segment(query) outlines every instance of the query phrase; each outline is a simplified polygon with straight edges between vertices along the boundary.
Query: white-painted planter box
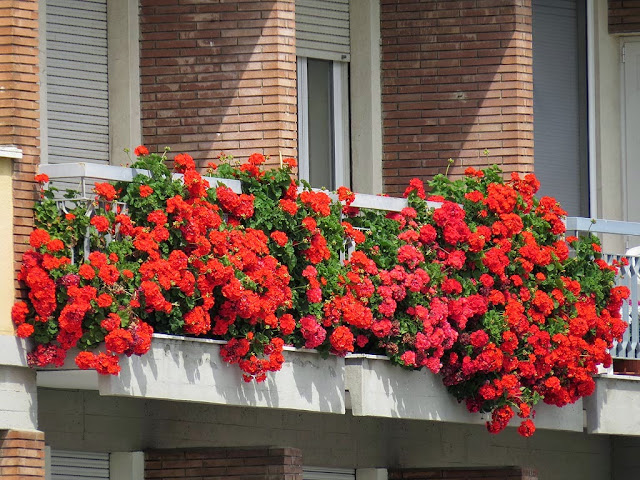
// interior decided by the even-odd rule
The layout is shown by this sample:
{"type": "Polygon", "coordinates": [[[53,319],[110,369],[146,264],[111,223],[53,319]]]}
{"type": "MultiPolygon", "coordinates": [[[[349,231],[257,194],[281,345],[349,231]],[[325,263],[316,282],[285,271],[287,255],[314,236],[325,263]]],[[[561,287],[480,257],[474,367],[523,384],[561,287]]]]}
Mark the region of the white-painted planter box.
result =
{"type": "Polygon", "coordinates": [[[281,371],[269,373],[264,383],[244,382],[239,367],[224,362],[220,354],[221,341],[158,334],[154,334],[151,349],[148,353],[142,356],[120,357],[121,373],[117,376],[99,375],[93,371],[74,370],[71,355],[62,371],[49,369],[38,372],[38,386],[58,388],[83,388],[98,389],[101,395],[173,400],[240,406],[265,407],[329,413],[345,413],[345,359],[334,356],[324,359],[314,351],[300,350],[285,347],[285,361],[281,371]]]}
{"type": "Polygon", "coordinates": [[[587,422],[587,431],[591,433],[613,435],[631,435],[636,436],[640,435],[640,387],[640,377],[633,376],[604,374],[596,377],[596,389],[593,395],[585,399],[585,406],[587,422]]]}
{"type": "MultiPolygon", "coordinates": [[[[448,392],[442,382],[440,377],[424,369],[420,371],[409,371],[392,364],[387,357],[368,355],[354,355],[346,357],[346,387],[349,392],[354,416],[366,416],[413,419],[474,424],[484,424],[488,417],[475,413],[471,413],[448,392]]],[[[536,406],[536,428],[559,430],[583,431],[583,413],[582,400],[574,404],[559,408],[541,403],[536,406]]],[[[520,418],[514,418],[511,425],[518,426],[520,418]]]]}

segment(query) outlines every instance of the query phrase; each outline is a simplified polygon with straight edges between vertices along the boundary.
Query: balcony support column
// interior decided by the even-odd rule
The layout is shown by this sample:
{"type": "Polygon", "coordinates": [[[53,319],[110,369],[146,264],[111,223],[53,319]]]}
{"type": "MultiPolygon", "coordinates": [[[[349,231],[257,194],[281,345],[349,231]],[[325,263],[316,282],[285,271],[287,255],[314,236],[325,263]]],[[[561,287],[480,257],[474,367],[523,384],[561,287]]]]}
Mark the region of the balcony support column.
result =
{"type": "Polygon", "coordinates": [[[360,469],[356,469],[356,480],[388,480],[388,474],[387,469],[381,468],[362,468],[360,469]]]}

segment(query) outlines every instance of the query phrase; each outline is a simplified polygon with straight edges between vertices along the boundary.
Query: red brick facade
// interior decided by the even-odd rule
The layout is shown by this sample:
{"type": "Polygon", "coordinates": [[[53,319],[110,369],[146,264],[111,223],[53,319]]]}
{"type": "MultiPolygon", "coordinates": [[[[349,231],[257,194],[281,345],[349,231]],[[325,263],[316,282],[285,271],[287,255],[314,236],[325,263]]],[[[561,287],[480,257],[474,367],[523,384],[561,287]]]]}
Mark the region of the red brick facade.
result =
{"type": "Polygon", "coordinates": [[[390,193],[400,193],[411,177],[417,176],[426,179],[445,171],[449,157],[455,161],[450,173],[459,174],[468,166],[498,164],[506,171],[531,171],[533,167],[533,110],[531,8],[531,0],[440,0],[436,3],[417,0],[381,0],[383,144],[383,175],[385,190],[390,193]],[[483,154],[488,149],[488,160],[483,154]]]}
{"type": "Polygon", "coordinates": [[[33,202],[35,198],[33,179],[36,167],[39,162],[39,110],[38,38],[37,33],[38,23],[37,0],[9,0],[0,2],[0,16],[3,20],[0,30],[0,78],[3,88],[0,92],[0,145],[14,145],[22,150],[23,159],[14,161],[13,173],[14,189],[14,241],[17,263],[28,245],[28,236],[33,226],[32,213],[33,202]]]}
{"type": "Polygon", "coordinates": [[[4,480],[33,480],[45,478],[45,453],[44,436],[43,432],[31,431],[0,430],[0,477],[4,480]]]}
{"type": "Polygon", "coordinates": [[[222,151],[243,157],[257,151],[272,155],[274,164],[280,151],[284,156],[295,156],[297,147],[295,25],[294,0],[213,2],[209,0],[182,2],[159,2],[155,0],[141,0],[141,106],[144,143],[154,150],[161,151],[167,145],[175,152],[189,152],[203,164],[213,159],[222,151]]]}
{"type": "Polygon", "coordinates": [[[609,33],[640,33],[640,0],[608,0],[608,17],[609,33]]]}
{"type": "Polygon", "coordinates": [[[256,448],[216,448],[181,450],[157,450],[145,452],[145,480],[169,478],[173,479],[198,480],[205,478],[220,480],[228,479],[257,480],[302,480],[302,455],[300,450],[292,448],[254,447],[256,448]]]}
{"type": "Polygon", "coordinates": [[[460,480],[538,480],[537,473],[532,469],[517,467],[503,467],[499,468],[492,467],[488,468],[470,468],[444,469],[440,468],[430,469],[420,469],[390,470],[388,476],[389,480],[433,480],[437,479],[460,480]]]}

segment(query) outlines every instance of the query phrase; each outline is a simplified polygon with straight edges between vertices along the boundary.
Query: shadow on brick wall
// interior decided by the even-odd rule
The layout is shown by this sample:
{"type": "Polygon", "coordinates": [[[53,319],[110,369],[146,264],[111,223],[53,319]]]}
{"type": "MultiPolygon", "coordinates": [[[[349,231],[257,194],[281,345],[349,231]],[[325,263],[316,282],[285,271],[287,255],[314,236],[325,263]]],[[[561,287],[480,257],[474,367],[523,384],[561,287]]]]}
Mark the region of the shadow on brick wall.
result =
{"type": "Polygon", "coordinates": [[[449,174],[460,175],[467,166],[501,165],[505,171],[531,171],[533,167],[533,105],[531,19],[531,1],[508,0],[492,2],[443,0],[428,2],[417,0],[381,0],[383,144],[383,175],[386,193],[400,194],[413,176],[428,180],[438,173],[445,173],[449,157],[455,161],[449,174]]]}
{"type": "Polygon", "coordinates": [[[294,156],[296,148],[296,106],[294,0],[263,1],[259,2],[238,0],[226,2],[207,0],[142,0],[140,12],[141,101],[143,141],[153,151],[162,151],[166,145],[175,153],[188,152],[203,166],[223,152],[244,158],[255,151],[276,156],[280,151],[286,156],[294,156]]]}

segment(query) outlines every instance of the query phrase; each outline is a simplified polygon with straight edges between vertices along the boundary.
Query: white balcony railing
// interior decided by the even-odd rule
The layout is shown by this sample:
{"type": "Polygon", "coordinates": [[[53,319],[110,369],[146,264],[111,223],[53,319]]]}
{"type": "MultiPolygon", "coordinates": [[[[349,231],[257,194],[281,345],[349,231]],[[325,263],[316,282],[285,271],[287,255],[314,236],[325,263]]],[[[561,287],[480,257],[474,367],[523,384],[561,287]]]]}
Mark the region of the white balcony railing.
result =
{"type": "MultiPolygon", "coordinates": [[[[605,259],[609,263],[614,260],[620,261],[623,257],[627,259],[629,265],[621,267],[618,284],[627,286],[632,294],[622,308],[622,318],[628,321],[629,327],[624,334],[622,341],[614,344],[610,354],[615,358],[640,359],[640,324],[639,313],[640,253],[637,248],[632,248],[625,255],[615,254],[605,254],[605,259]]],[[[623,238],[640,237],[640,223],[634,222],[617,221],[579,217],[567,217],[566,222],[567,231],[576,233],[585,232],[622,236],[623,238]]]]}

